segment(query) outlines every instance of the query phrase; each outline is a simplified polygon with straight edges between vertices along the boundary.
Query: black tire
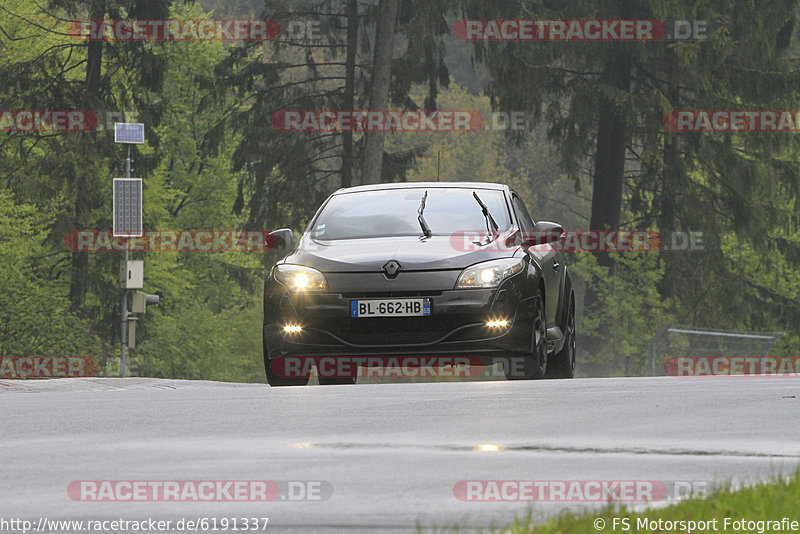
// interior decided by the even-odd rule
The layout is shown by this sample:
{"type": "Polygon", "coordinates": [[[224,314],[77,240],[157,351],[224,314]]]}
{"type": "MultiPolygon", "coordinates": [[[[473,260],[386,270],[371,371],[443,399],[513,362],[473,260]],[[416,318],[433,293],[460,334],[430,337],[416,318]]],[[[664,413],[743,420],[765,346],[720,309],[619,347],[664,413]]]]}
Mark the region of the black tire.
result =
{"type": "Polygon", "coordinates": [[[571,298],[565,331],[565,340],[562,349],[556,354],[552,358],[547,369],[547,378],[574,378],[576,355],[576,340],[574,303],[571,298]]]}
{"type": "Polygon", "coordinates": [[[301,377],[281,377],[272,372],[270,368],[270,364],[265,362],[265,369],[267,380],[270,386],[304,386],[308,384],[309,379],[309,375],[301,377]]]}
{"type": "Polygon", "coordinates": [[[268,352],[269,351],[265,338],[263,341],[263,356],[267,381],[270,386],[304,386],[308,384],[309,378],[309,374],[301,377],[284,377],[276,375],[272,370],[272,366],[274,361],[269,359],[268,352]]]}
{"type": "Polygon", "coordinates": [[[508,380],[522,380],[539,379],[545,376],[547,368],[547,351],[545,311],[543,294],[539,293],[531,305],[534,311],[530,350],[528,352],[510,356],[509,361],[504,361],[504,372],[508,380]],[[522,366],[514,365],[514,359],[521,356],[523,362],[522,366]]]}
{"type": "Polygon", "coordinates": [[[342,377],[330,378],[319,377],[319,381],[320,385],[344,385],[355,384],[357,380],[357,376],[350,376],[346,377],[342,377]]]}

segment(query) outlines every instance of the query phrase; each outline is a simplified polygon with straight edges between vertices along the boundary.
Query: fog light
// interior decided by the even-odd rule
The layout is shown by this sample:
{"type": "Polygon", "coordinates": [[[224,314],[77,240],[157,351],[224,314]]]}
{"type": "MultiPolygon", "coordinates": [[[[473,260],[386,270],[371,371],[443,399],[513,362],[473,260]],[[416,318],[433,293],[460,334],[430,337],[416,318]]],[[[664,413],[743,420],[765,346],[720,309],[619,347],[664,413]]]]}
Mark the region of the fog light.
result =
{"type": "Polygon", "coordinates": [[[510,324],[508,320],[491,320],[486,323],[486,327],[493,328],[501,328],[506,327],[510,324]]]}
{"type": "Polygon", "coordinates": [[[283,327],[284,333],[299,333],[303,330],[301,326],[291,325],[287,325],[283,327]]]}

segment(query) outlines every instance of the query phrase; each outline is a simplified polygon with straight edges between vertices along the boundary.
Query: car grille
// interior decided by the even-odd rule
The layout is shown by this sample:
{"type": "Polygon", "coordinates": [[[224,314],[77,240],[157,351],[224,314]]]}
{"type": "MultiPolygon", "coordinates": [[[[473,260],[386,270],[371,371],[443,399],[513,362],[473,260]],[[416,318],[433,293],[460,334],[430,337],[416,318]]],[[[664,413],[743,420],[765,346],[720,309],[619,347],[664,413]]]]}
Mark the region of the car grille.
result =
{"type": "MultiPolygon", "coordinates": [[[[326,325],[325,329],[345,341],[351,343],[361,345],[402,345],[428,343],[438,340],[459,327],[478,322],[473,318],[458,316],[450,317],[403,317],[381,318],[349,318],[345,320],[336,321],[326,325]]],[[[450,337],[446,341],[465,339],[464,336],[479,334],[480,328],[470,328],[450,337]]]]}
{"type": "Polygon", "coordinates": [[[396,297],[400,298],[417,297],[432,297],[442,295],[442,291],[384,291],[382,292],[359,292],[341,293],[342,298],[348,299],[371,298],[392,298],[396,297]]]}

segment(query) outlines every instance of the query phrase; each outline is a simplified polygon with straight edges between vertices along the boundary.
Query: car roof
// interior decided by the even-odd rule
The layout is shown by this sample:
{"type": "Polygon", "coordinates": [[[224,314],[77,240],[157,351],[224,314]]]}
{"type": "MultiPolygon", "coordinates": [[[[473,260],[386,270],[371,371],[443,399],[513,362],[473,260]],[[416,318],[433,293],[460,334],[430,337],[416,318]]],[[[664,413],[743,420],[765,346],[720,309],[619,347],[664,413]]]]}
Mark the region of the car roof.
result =
{"type": "Polygon", "coordinates": [[[500,190],[510,190],[507,185],[498,183],[480,182],[395,182],[393,183],[383,183],[357,186],[348,188],[342,188],[334,192],[333,195],[367,191],[398,189],[415,188],[460,188],[477,189],[500,190]]]}

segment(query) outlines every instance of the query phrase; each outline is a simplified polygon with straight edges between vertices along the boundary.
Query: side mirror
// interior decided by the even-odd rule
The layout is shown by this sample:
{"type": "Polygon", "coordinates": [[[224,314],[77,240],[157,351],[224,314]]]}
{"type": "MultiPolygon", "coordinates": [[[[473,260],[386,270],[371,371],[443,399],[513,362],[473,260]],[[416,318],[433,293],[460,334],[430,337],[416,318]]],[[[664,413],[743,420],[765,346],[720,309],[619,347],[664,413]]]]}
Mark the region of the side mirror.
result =
{"type": "Polygon", "coordinates": [[[288,250],[294,248],[295,243],[292,229],[287,228],[276,230],[267,234],[265,241],[265,250],[269,251],[274,250],[288,250]]]}
{"type": "Polygon", "coordinates": [[[544,221],[540,221],[535,224],[531,233],[523,236],[523,246],[529,246],[547,244],[559,241],[564,231],[561,225],[552,222],[544,221]]]}

